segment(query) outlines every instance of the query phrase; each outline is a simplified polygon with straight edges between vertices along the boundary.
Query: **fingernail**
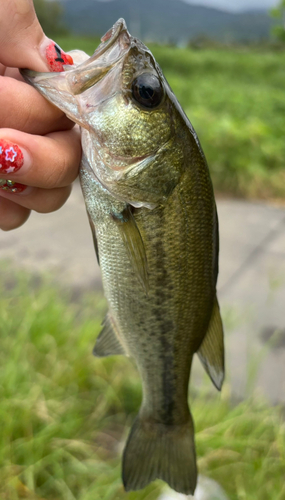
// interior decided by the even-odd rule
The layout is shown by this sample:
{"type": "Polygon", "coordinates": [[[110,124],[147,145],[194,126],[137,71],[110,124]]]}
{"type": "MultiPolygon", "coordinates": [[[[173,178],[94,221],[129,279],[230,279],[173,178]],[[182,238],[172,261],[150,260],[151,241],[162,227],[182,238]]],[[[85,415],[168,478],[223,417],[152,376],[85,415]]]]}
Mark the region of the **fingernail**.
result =
{"type": "Polygon", "coordinates": [[[9,141],[3,140],[5,139],[0,139],[0,173],[7,174],[13,174],[19,170],[23,166],[24,162],[24,156],[22,151],[18,145],[9,141]]]}
{"type": "Polygon", "coordinates": [[[14,194],[20,193],[27,189],[27,186],[13,181],[9,180],[0,179],[0,190],[5,191],[11,193],[16,193],[14,194]]]}
{"type": "Polygon", "coordinates": [[[55,72],[61,72],[64,70],[63,67],[65,65],[73,65],[73,61],[72,57],[68,54],[67,54],[54,42],[52,40],[46,48],[45,51],[46,58],[50,71],[55,72]]]}

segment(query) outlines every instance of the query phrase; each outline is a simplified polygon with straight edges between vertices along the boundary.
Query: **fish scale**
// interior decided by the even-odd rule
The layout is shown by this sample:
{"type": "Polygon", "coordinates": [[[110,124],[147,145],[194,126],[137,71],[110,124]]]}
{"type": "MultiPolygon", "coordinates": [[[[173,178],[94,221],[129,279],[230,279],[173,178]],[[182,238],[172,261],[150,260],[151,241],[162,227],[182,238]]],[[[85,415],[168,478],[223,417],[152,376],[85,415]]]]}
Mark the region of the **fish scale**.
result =
{"type": "Polygon", "coordinates": [[[194,494],[197,478],[194,426],[188,403],[188,385],[193,357],[196,352],[217,389],[221,389],[224,377],[224,357],[223,330],[216,293],[218,266],[218,221],[212,185],[206,161],[195,131],[180,106],[150,51],[138,40],[130,35],[123,20],[119,20],[103,38],[103,42],[91,57],[59,74],[39,74],[23,70],[23,76],[54,104],[81,126],[83,155],[80,171],[81,184],[102,276],[104,291],[108,304],[108,311],[93,352],[97,356],[124,354],[134,358],[142,381],[143,395],[141,407],[131,430],[123,455],[122,477],[126,491],[141,489],[156,478],[164,479],[173,489],[186,494],[194,494]]]}

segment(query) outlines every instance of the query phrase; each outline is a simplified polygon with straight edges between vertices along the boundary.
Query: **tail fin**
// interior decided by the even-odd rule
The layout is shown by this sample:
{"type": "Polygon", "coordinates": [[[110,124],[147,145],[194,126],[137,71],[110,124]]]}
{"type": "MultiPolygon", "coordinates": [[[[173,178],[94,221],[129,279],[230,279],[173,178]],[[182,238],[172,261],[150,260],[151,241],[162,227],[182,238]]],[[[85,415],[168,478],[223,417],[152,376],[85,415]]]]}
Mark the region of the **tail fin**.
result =
{"type": "Polygon", "coordinates": [[[137,490],[143,488],[149,483],[157,478],[161,479],[168,483],[171,488],[179,492],[187,495],[194,494],[197,480],[197,473],[193,424],[191,415],[187,424],[182,426],[168,425],[160,423],[152,423],[146,422],[138,416],[131,430],[123,455],[123,482],[126,491],[137,490]]]}

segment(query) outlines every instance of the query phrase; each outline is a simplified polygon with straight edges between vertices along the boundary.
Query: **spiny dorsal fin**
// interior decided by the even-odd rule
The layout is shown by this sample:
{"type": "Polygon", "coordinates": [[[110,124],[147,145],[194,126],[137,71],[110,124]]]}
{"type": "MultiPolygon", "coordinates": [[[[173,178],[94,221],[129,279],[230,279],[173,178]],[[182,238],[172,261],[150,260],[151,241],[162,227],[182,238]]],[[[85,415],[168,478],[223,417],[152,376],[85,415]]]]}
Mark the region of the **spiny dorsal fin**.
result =
{"type": "Polygon", "coordinates": [[[103,328],[100,333],[97,339],[95,346],[93,350],[93,354],[98,357],[104,357],[112,355],[117,355],[126,354],[125,350],[120,341],[116,333],[116,326],[109,313],[108,312],[103,323],[103,328]]]}
{"type": "Polygon", "coordinates": [[[224,378],[224,352],[223,327],[217,297],[215,297],[213,309],[207,333],[197,353],[206,371],[210,377],[213,383],[218,390],[221,390],[224,378]]]}
{"type": "Polygon", "coordinates": [[[148,292],[148,282],[147,259],[144,244],[142,238],[134,217],[132,213],[130,205],[128,205],[123,212],[119,214],[112,213],[112,218],[117,224],[122,238],[126,246],[131,263],[135,273],[137,275],[138,279],[146,293],[148,292]]]}

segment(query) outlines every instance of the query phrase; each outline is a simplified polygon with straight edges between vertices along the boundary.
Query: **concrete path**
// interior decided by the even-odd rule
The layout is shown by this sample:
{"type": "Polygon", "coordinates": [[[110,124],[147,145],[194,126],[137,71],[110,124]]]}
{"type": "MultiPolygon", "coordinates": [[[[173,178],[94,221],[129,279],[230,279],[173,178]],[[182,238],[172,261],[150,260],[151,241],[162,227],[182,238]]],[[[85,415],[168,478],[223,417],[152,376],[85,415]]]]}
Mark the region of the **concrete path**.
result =
{"type": "MultiPolygon", "coordinates": [[[[218,200],[218,210],[220,222],[220,272],[218,286],[218,293],[225,326],[226,342],[227,376],[235,396],[242,397],[249,395],[254,389],[265,395],[274,403],[285,401],[285,209],[263,204],[232,200],[218,200]]],[[[55,213],[47,215],[32,214],[31,219],[21,228],[10,233],[0,232],[0,260],[9,259],[16,265],[36,272],[49,271],[62,283],[75,288],[88,289],[101,286],[100,275],[93,248],[93,244],[79,185],[76,184],[70,199],[62,209],[55,213]]],[[[198,384],[203,373],[197,361],[194,365],[194,378],[198,384]]]]}

